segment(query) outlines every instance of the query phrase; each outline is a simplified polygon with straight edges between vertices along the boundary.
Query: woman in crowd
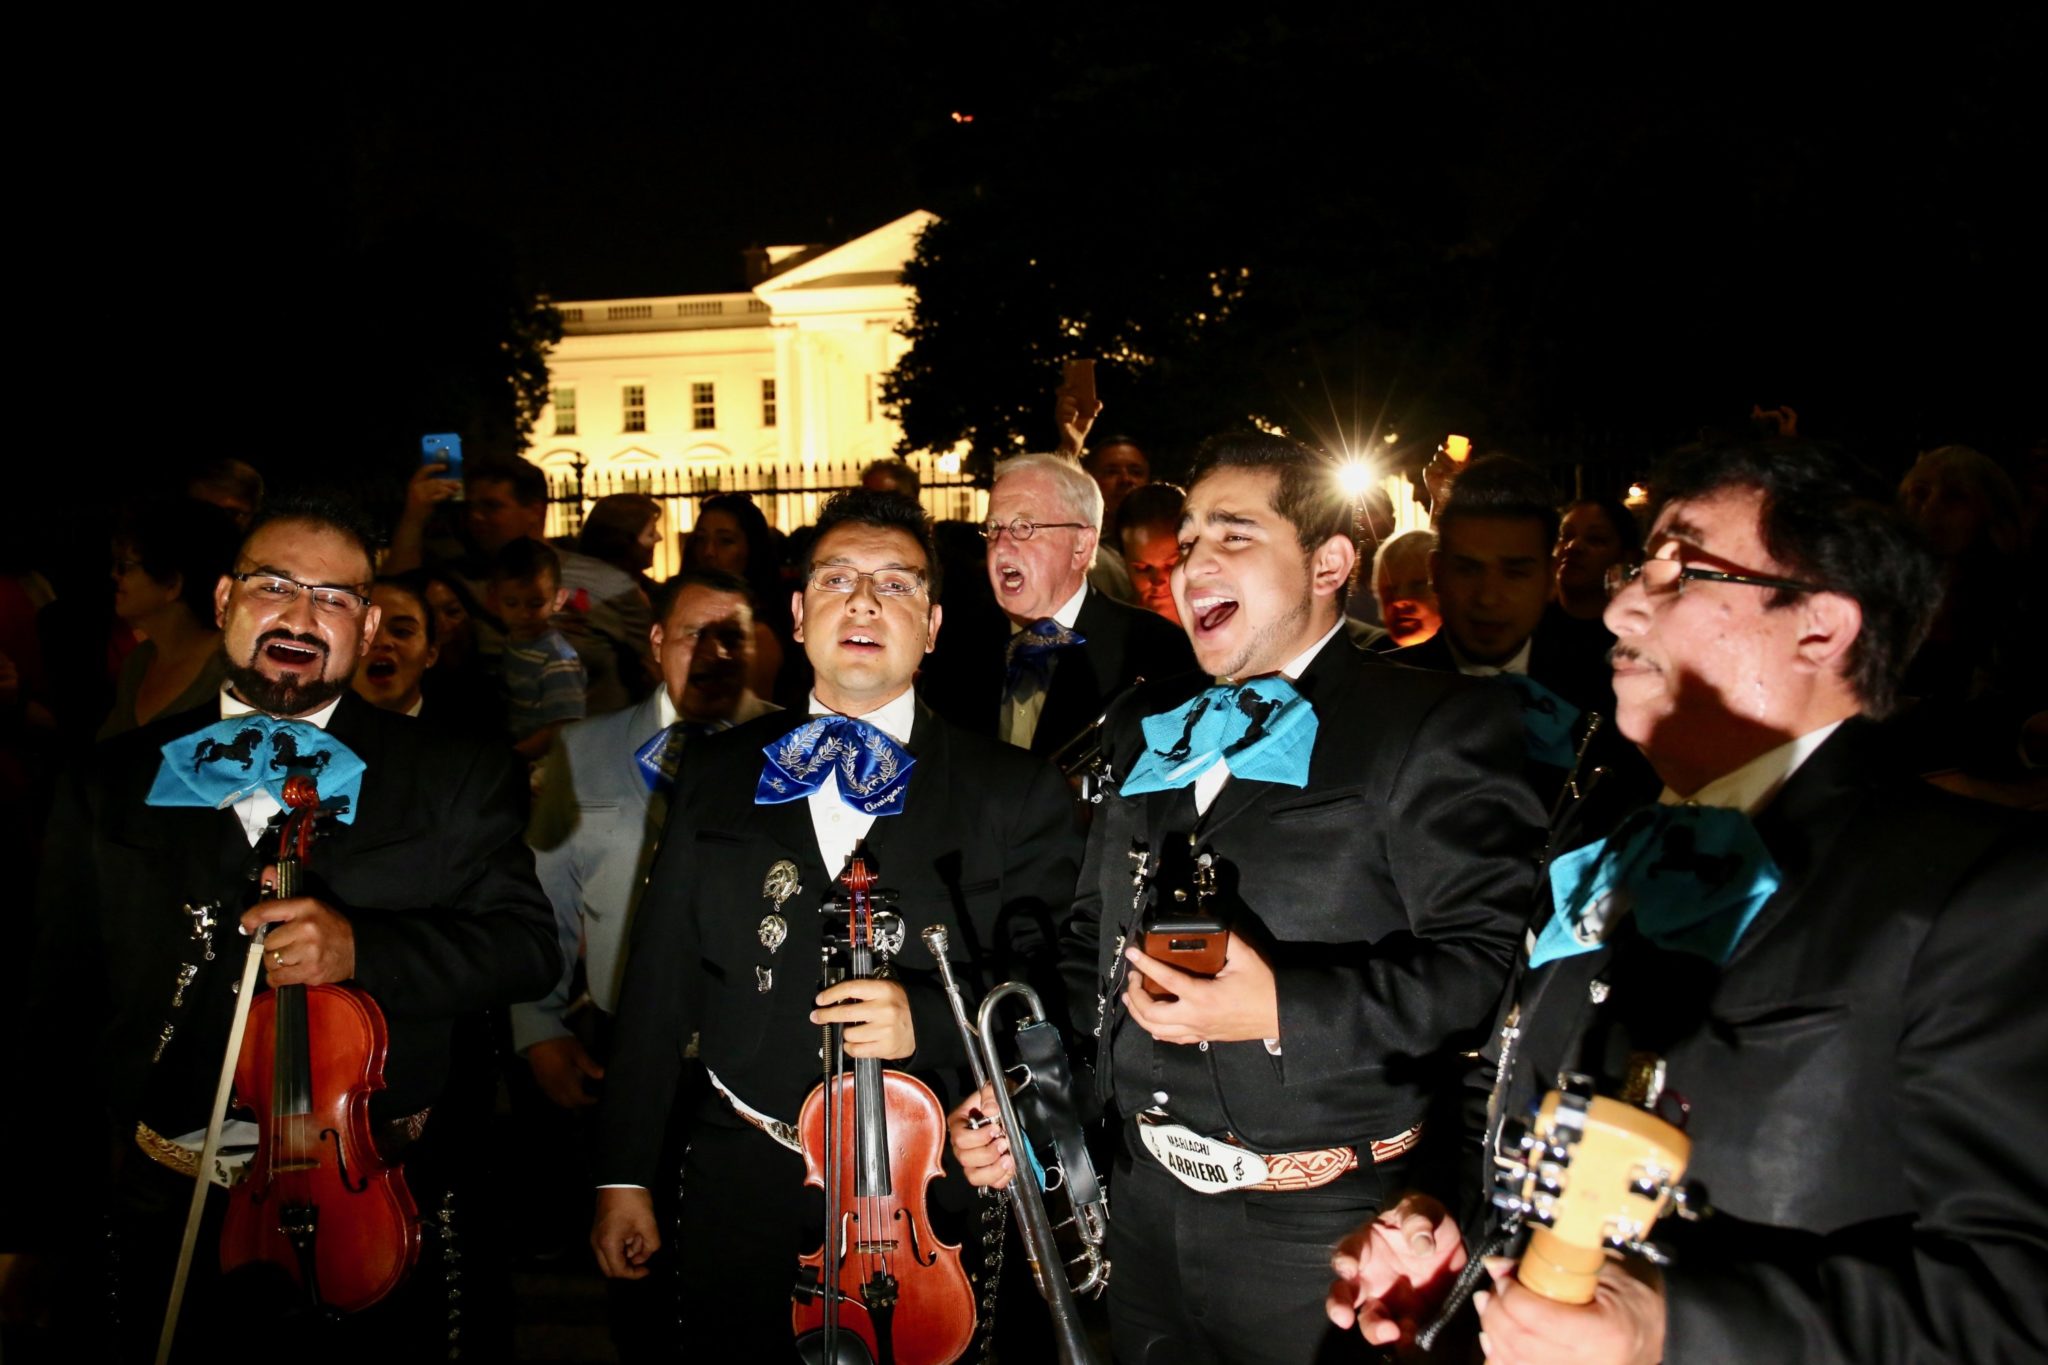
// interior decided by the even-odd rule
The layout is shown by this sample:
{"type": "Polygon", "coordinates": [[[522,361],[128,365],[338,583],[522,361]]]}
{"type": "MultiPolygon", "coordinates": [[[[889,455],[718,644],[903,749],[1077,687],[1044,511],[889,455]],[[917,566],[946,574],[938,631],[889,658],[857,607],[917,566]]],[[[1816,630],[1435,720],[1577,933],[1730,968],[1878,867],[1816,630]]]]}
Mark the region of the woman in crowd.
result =
{"type": "Polygon", "coordinates": [[[137,503],[124,514],[111,547],[115,616],[141,639],[122,666],[111,711],[97,732],[99,740],[133,729],[160,715],[175,713],[203,704],[220,691],[227,672],[213,603],[220,578],[232,570],[240,533],[230,514],[217,507],[190,498],[137,503]]]}
{"type": "Polygon", "coordinates": [[[642,493],[612,494],[599,499],[586,515],[576,547],[580,553],[610,565],[633,578],[651,600],[656,584],[648,575],[662,534],[662,509],[659,501],[642,493]]]}
{"type": "Polygon", "coordinates": [[[684,567],[716,569],[742,577],[749,585],[755,616],[755,656],[748,686],[757,696],[773,698],[791,638],[788,588],[783,584],[777,539],[759,509],[745,493],[719,494],[704,500],[685,546],[684,567]]]}
{"type": "Polygon", "coordinates": [[[422,679],[436,661],[435,614],[427,604],[420,583],[410,578],[379,578],[372,588],[372,601],[381,613],[379,627],[352,682],[356,693],[376,706],[416,717],[423,712],[422,679]]]}

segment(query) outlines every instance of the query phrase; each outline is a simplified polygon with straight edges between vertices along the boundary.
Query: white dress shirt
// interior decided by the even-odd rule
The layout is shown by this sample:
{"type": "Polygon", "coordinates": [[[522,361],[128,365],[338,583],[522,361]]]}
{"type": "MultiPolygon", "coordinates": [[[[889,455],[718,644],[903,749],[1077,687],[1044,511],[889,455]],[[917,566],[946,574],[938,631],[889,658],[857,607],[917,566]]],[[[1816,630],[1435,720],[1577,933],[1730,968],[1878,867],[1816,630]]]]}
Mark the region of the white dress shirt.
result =
{"type": "MultiPolygon", "coordinates": [[[[828,780],[806,798],[821,859],[828,875],[836,878],[845,868],[857,845],[867,835],[877,817],[855,809],[841,798],[836,766],[828,780]]],[[[908,688],[901,695],[875,710],[854,718],[873,726],[907,747],[916,715],[915,691],[908,688]]],[[[839,714],[819,702],[813,692],[808,709],[813,717],[839,714]]]]}
{"type": "Polygon", "coordinates": [[[1477,677],[1488,677],[1506,674],[1527,676],[1533,643],[1533,634],[1513,656],[1500,665],[1488,665],[1470,661],[1446,635],[1446,642],[1458,671],[1463,675],[1477,677]]]}
{"type": "MultiPolygon", "coordinates": [[[[1021,697],[1010,697],[1006,689],[1002,713],[999,718],[998,737],[1004,742],[1029,750],[1045,703],[1048,688],[1034,688],[1021,697]]],[[[1080,587],[1052,617],[1064,630],[1073,630],[1081,607],[1089,590],[1085,577],[1080,587]]],[[[1021,633],[1027,626],[1012,623],[1011,638],[1021,633]]]]}
{"type": "MultiPolygon", "coordinates": [[[[240,821],[251,846],[256,844],[271,818],[281,811],[282,807],[266,789],[259,788],[255,793],[234,804],[232,808],[240,821]]],[[[220,694],[221,714],[224,719],[255,713],[258,709],[240,701],[225,686],[220,694]]],[[[340,701],[339,697],[308,716],[292,718],[324,730],[328,725],[340,701]]]]}

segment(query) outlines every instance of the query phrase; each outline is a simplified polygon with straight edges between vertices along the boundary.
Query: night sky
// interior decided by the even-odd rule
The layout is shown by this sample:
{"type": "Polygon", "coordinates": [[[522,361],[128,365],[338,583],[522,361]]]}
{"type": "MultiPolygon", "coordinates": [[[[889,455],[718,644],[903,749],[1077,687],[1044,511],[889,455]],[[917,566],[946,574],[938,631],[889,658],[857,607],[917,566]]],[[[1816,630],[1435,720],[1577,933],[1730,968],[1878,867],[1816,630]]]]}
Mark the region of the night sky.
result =
{"type": "MultiPolygon", "coordinates": [[[[1132,160],[1194,180],[1198,197],[1257,203],[1246,221],[1311,200],[1341,229],[1347,211],[1431,227],[1442,206],[1413,171],[1439,166],[1462,196],[1473,237],[1518,219],[1570,226],[1578,235],[1531,279],[1600,276],[1600,308],[1641,315],[1668,293],[1677,330],[1716,251],[1648,252],[1644,232],[1694,204],[1800,202],[1787,249],[1743,242],[1741,259],[1783,267],[1753,281],[1759,346],[1804,363],[1799,330],[1770,323],[1820,310],[1867,337],[1894,326],[1937,385],[1958,381],[1931,334],[1944,329],[1987,364],[1967,363],[2009,434],[2041,425],[2025,355],[2039,359],[2039,111],[2025,77],[2040,55],[2038,19],[1917,14],[1914,29],[1698,18],[1696,31],[1626,10],[1571,30],[1525,14],[1496,32],[1479,16],[1427,7],[1249,13],[1226,32],[1191,27],[1188,11],[983,3],[930,20],[903,6],[800,9],[498,5],[455,15],[353,7],[295,14],[290,28],[204,27],[187,12],[75,25],[42,51],[82,58],[26,122],[20,173],[37,189],[17,270],[49,355],[33,410],[51,428],[114,468],[254,449],[266,465],[304,448],[343,457],[321,434],[376,397],[379,336],[440,322],[359,264],[366,245],[428,225],[480,255],[502,255],[529,286],[561,299],[737,288],[745,245],[844,239],[920,206],[947,213],[1029,170],[1053,188],[1016,211],[1111,223],[1132,160]],[[1608,157],[1618,128],[1691,152],[1571,168],[1572,138],[1608,157]],[[1782,134],[1783,157],[1756,155],[1741,137],[1782,134]],[[1236,126],[1227,163],[1203,128],[1236,126]]],[[[1537,356],[1557,342],[1538,333],[1509,339],[1537,356]]]]}

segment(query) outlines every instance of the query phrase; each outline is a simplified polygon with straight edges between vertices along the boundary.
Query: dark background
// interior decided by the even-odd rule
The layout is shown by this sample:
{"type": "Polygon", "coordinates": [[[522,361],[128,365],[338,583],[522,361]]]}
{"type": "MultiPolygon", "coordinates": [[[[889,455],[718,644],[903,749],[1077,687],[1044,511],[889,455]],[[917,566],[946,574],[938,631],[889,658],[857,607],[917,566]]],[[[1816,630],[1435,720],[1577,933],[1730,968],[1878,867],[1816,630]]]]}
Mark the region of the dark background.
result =
{"type": "Polygon", "coordinates": [[[493,359],[508,322],[537,291],[564,299],[738,288],[745,245],[842,240],[921,206],[947,219],[916,267],[927,310],[901,393],[911,439],[994,451],[1050,442],[1042,420],[1061,357],[1136,348],[1150,364],[1104,367],[1105,425],[1146,436],[1166,462],[1204,431],[1258,417],[1332,443],[1455,428],[1547,460],[1635,461],[1708,425],[1741,423],[1753,403],[1799,407],[1805,427],[1900,465],[1918,448],[1960,438],[2007,458],[2041,435],[2038,19],[1922,10],[1908,22],[1607,11],[1574,18],[1440,6],[1285,8],[1205,26],[1184,9],[981,3],[938,18],[859,4],[823,13],[507,5],[435,14],[339,8],[228,25],[187,15],[81,19],[42,55],[90,59],[21,106],[25,303],[35,364],[25,465],[56,505],[209,457],[239,455],[285,483],[305,473],[390,484],[412,460],[416,434],[490,408],[479,447],[515,445],[493,359]],[[1191,323],[1217,271],[1248,273],[1227,317],[1191,323]]]}

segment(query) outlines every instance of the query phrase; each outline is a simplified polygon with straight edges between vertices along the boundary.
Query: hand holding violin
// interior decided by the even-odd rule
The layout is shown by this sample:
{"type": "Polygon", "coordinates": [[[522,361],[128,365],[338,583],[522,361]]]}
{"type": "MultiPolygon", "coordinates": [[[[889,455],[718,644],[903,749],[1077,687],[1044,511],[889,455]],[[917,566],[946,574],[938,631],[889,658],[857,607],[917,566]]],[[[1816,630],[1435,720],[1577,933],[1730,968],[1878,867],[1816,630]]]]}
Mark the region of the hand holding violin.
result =
{"type": "Polygon", "coordinates": [[[333,984],[348,981],[355,976],[356,959],[352,926],[347,918],[323,902],[308,896],[262,902],[244,913],[239,924],[244,936],[255,933],[264,923],[274,925],[265,941],[266,982],[272,986],[333,984]]]}
{"type": "Polygon", "coordinates": [[[810,1014],[812,1024],[842,1024],[845,1050],[850,1057],[901,1060],[913,1056],[916,1046],[913,1021],[904,987],[896,981],[870,977],[846,979],[821,991],[814,1000],[819,1007],[810,1014]]]}

